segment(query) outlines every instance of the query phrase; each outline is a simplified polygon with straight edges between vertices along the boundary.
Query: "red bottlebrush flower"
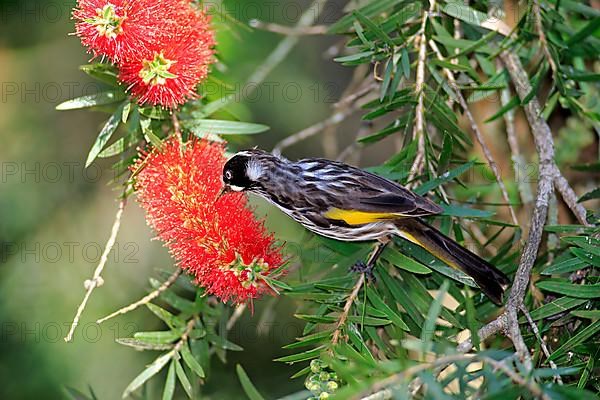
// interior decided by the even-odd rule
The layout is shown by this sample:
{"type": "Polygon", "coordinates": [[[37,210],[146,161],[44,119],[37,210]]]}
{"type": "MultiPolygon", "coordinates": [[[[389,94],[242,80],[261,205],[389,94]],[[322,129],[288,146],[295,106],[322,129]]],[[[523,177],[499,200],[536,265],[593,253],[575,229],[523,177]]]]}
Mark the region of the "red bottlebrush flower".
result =
{"type": "Polygon", "coordinates": [[[158,18],[168,21],[175,20],[178,10],[184,4],[179,0],[156,1],[150,0],[78,0],[78,7],[73,10],[73,17],[76,21],[76,33],[81,39],[82,43],[96,56],[105,56],[116,62],[127,59],[135,58],[152,43],[158,41],[163,27],[158,18]]]}
{"type": "Polygon", "coordinates": [[[119,65],[120,71],[119,80],[128,85],[127,90],[138,99],[139,104],[161,105],[168,108],[173,108],[191,98],[197,97],[196,86],[207,77],[209,66],[213,61],[214,34],[210,27],[210,18],[202,12],[192,8],[188,3],[178,14],[178,24],[163,26],[161,39],[149,45],[138,57],[124,61],[119,65]]]}
{"type": "Polygon", "coordinates": [[[269,288],[263,279],[282,264],[281,248],[275,246],[273,236],[267,233],[262,222],[257,220],[247,206],[246,197],[239,193],[230,193],[216,200],[222,185],[222,169],[226,160],[223,145],[203,140],[193,140],[183,145],[174,137],[165,142],[163,148],[142,156],[132,168],[136,169],[144,165],[137,177],[136,186],[138,201],[145,210],[148,224],[157,232],[160,239],[164,241],[180,267],[194,275],[201,286],[224,301],[231,300],[240,302],[257,297],[269,288]]]}

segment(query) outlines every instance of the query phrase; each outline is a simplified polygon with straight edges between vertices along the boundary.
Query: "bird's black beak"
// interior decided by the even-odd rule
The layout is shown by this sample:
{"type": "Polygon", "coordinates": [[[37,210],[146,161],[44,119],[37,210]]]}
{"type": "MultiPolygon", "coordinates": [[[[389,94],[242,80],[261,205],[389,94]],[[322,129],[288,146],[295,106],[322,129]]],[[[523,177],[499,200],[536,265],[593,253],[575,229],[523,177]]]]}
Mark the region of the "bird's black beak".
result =
{"type": "Polygon", "coordinates": [[[224,184],[224,185],[221,189],[217,195],[215,199],[215,203],[225,194],[231,191],[231,190],[227,184],[224,184]]]}

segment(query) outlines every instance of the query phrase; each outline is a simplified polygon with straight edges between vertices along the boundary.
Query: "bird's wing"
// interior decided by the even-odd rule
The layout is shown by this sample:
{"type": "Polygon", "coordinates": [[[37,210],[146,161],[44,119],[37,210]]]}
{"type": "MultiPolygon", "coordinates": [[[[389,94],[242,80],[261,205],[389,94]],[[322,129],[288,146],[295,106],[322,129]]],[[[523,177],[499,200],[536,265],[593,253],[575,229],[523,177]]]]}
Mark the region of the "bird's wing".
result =
{"type": "Polygon", "coordinates": [[[348,165],[327,160],[312,160],[301,160],[309,163],[315,171],[320,177],[319,181],[326,185],[322,189],[331,193],[330,209],[324,214],[328,219],[342,220],[350,224],[360,224],[402,217],[417,217],[438,214],[443,211],[441,207],[429,200],[407,189],[396,183],[379,176],[348,165]],[[320,172],[316,171],[316,165],[324,166],[320,172]]]}

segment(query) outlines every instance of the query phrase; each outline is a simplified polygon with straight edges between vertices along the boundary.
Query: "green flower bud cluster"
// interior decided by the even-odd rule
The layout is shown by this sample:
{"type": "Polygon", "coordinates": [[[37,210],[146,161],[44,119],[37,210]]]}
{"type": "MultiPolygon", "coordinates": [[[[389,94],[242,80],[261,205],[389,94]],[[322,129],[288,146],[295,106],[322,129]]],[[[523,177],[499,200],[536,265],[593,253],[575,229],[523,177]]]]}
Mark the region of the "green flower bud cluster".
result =
{"type": "Polygon", "coordinates": [[[330,370],[330,369],[326,363],[319,359],[315,359],[311,361],[310,366],[311,374],[305,379],[305,387],[314,395],[306,400],[322,400],[327,399],[337,390],[340,385],[340,382],[336,373],[330,370]]]}

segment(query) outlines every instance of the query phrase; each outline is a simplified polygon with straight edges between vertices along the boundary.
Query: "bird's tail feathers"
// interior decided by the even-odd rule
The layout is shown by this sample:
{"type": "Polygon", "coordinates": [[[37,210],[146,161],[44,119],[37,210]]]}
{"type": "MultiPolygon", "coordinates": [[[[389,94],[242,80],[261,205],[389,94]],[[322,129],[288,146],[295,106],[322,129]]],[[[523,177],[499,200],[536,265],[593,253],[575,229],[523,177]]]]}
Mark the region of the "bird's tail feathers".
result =
{"type": "Polygon", "coordinates": [[[510,282],[509,278],[501,271],[487,261],[465,248],[430,225],[420,220],[412,219],[409,221],[404,221],[400,220],[397,224],[398,230],[398,235],[422,247],[441,260],[450,266],[460,270],[472,277],[481,289],[494,303],[501,305],[504,291],[510,282]]]}

